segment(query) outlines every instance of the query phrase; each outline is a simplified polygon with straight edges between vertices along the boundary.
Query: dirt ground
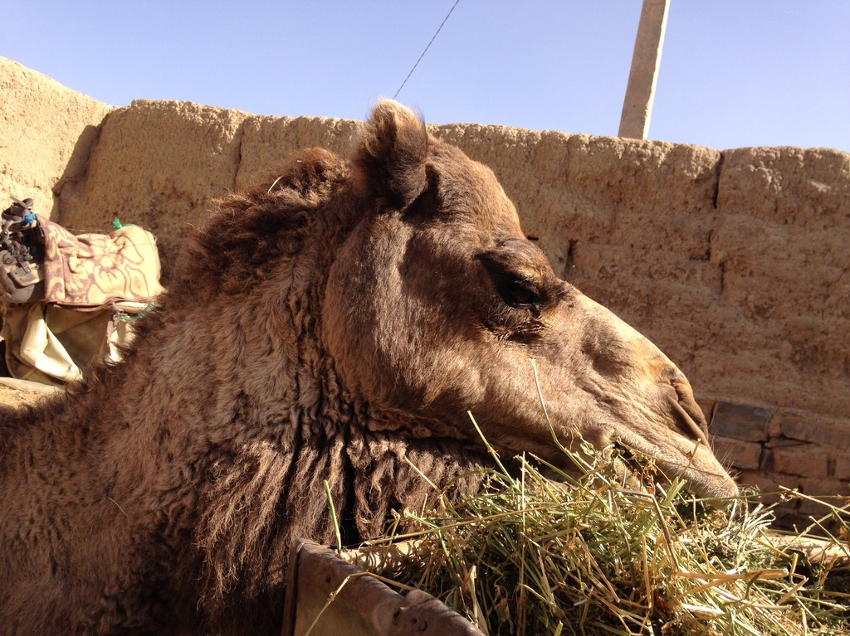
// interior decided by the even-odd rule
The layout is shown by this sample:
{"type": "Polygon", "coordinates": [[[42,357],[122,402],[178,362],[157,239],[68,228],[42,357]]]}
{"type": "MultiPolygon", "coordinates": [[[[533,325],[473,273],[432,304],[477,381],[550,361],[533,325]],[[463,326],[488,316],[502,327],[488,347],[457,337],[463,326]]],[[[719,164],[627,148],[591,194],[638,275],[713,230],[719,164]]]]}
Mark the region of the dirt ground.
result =
{"type": "Polygon", "coordinates": [[[21,384],[20,386],[10,386],[4,383],[9,378],[0,378],[0,404],[16,407],[26,404],[32,404],[41,399],[54,393],[59,389],[53,389],[44,385],[37,385],[34,383],[21,384]]]}

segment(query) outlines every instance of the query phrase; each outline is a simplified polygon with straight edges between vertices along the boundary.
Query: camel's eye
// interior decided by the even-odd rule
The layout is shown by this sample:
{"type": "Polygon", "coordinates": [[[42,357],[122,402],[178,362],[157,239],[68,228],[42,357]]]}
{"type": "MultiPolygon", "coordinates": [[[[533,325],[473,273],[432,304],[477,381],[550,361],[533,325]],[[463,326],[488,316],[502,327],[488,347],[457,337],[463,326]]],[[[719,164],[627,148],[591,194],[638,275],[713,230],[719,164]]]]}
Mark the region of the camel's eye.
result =
{"type": "MultiPolygon", "coordinates": [[[[482,262],[504,304],[512,308],[530,311],[535,317],[539,315],[544,307],[551,303],[552,289],[545,275],[540,275],[540,268],[523,254],[522,250],[502,248],[478,254],[477,258],[482,262]]],[[[540,252],[528,244],[533,256],[543,256],[540,252]]]]}
{"type": "Polygon", "coordinates": [[[532,309],[539,310],[541,303],[541,299],[538,287],[529,281],[521,279],[507,279],[498,286],[499,292],[506,303],[513,307],[523,309],[532,309]]]}

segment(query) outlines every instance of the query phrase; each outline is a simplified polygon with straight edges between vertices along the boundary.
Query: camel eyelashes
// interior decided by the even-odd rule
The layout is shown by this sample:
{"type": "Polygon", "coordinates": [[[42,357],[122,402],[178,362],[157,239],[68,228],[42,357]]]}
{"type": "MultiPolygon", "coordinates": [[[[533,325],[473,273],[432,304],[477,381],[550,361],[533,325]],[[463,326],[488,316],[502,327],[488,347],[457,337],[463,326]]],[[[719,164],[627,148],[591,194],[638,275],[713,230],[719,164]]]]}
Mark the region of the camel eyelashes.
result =
{"type": "Polygon", "coordinates": [[[482,262],[494,285],[497,292],[508,306],[519,309],[530,310],[537,316],[543,307],[549,304],[553,297],[553,290],[545,279],[535,280],[527,274],[517,270],[516,262],[517,256],[514,251],[504,250],[495,250],[478,254],[477,258],[482,262]]]}
{"type": "Polygon", "coordinates": [[[538,287],[529,281],[521,279],[509,279],[496,286],[504,301],[511,306],[520,309],[531,309],[538,313],[542,304],[542,300],[538,287]]]}

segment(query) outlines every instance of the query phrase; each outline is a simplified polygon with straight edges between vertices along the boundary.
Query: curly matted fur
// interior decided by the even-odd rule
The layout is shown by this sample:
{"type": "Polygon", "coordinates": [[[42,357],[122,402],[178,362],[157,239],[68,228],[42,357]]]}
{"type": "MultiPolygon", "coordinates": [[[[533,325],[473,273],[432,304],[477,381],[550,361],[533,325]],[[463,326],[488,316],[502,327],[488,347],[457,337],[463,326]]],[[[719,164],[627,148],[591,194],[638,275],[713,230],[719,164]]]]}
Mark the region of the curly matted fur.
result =
{"type": "Polygon", "coordinates": [[[616,438],[638,449],[654,448],[660,464],[706,493],[732,493],[735,487],[704,443],[705,424],[684,377],[658,350],[614,316],[556,278],[542,252],[524,238],[515,210],[489,170],[432,137],[412,111],[388,100],[377,106],[349,163],[324,150],[302,151],[255,191],[230,196],[195,241],[189,267],[140,326],[122,364],[94,369],[60,398],[0,415],[0,624],[5,634],[270,634],[280,632],[285,567],[290,543],[298,536],[331,543],[334,533],[322,482],[327,481],[347,540],[375,536],[392,509],[419,507],[432,491],[428,481],[464,492],[479,487],[475,469],[487,460],[465,411],[473,409],[491,442],[507,456],[525,449],[557,463],[559,454],[541,417],[527,359],[535,357],[544,373],[540,381],[563,444],[577,431],[599,447],[616,438]]]}

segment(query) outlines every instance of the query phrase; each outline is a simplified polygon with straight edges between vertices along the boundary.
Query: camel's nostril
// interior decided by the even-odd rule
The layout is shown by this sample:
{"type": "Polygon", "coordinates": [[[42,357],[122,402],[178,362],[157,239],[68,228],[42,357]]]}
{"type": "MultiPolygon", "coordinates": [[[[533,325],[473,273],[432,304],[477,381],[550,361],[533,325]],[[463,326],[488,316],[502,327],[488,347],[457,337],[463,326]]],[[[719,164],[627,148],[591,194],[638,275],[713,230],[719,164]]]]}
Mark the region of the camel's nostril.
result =
{"type": "Polygon", "coordinates": [[[676,423],[685,435],[699,440],[708,445],[708,425],[705,420],[705,416],[696,401],[690,385],[681,371],[675,369],[676,375],[672,376],[670,382],[672,389],[670,399],[670,403],[676,423]]]}
{"type": "Polygon", "coordinates": [[[680,430],[686,435],[694,440],[698,439],[708,445],[708,432],[705,418],[693,395],[690,385],[682,372],[674,366],[664,371],[664,377],[669,383],[669,388],[667,393],[673,417],[680,430]]]}
{"type": "Polygon", "coordinates": [[[685,434],[707,445],[708,443],[708,433],[703,418],[696,419],[692,414],[692,409],[687,409],[680,400],[671,400],[670,402],[679,427],[685,434]]]}

